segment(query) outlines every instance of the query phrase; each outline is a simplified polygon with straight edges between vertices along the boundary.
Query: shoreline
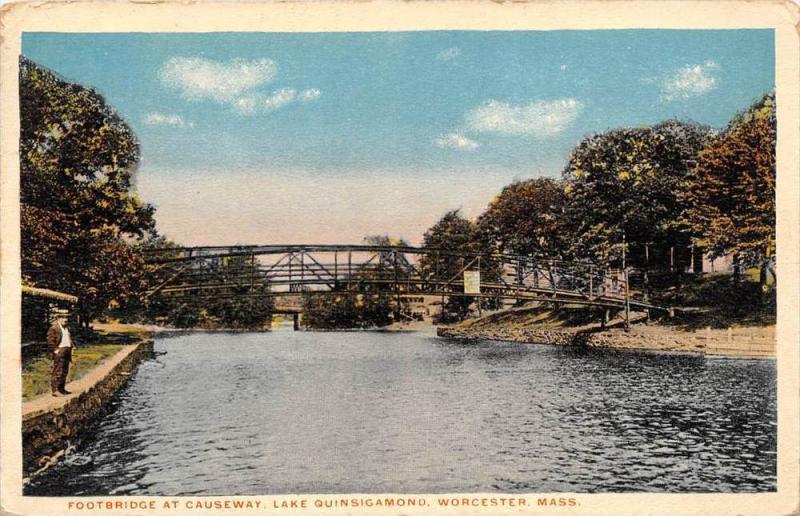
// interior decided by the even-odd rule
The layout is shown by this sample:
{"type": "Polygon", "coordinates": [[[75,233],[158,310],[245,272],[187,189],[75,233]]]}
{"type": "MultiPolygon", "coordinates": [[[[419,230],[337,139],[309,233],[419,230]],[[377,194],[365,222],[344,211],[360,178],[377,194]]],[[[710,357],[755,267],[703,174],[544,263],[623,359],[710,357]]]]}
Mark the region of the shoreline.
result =
{"type": "MultiPolygon", "coordinates": [[[[730,327],[723,329],[713,329],[709,327],[697,330],[687,330],[648,321],[644,313],[631,313],[631,331],[624,332],[622,319],[613,319],[603,328],[597,323],[555,325],[538,321],[545,312],[537,311],[527,308],[511,309],[492,313],[454,325],[436,325],[430,320],[396,323],[383,327],[339,329],[304,329],[299,331],[326,333],[330,332],[421,333],[440,337],[472,339],[478,338],[511,342],[533,344],[581,346],[595,348],[664,352],[730,358],[774,359],[776,355],[776,342],[775,325],[730,327]],[[519,316],[529,319],[521,324],[507,324],[496,320],[508,316],[519,316]]],[[[151,338],[160,335],[187,333],[245,333],[274,331],[276,329],[265,330],[178,328],[170,328],[153,325],[143,325],[114,323],[96,325],[104,331],[138,332],[151,338]]]]}
{"type": "Polygon", "coordinates": [[[136,372],[140,363],[152,353],[153,343],[150,334],[143,334],[137,342],[126,345],[115,354],[104,360],[82,377],[66,385],[71,394],[65,396],[53,397],[48,392],[24,402],[22,406],[23,484],[61,460],[68,449],[81,439],[86,430],[103,414],[110,402],[136,372]]]}
{"type": "Polygon", "coordinates": [[[706,328],[695,331],[680,330],[673,327],[655,323],[633,324],[627,332],[622,328],[622,321],[614,320],[604,328],[595,323],[576,326],[565,325],[557,327],[545,324],[537,324],[533,315],[528,322],[517,316],[517,324],[507,324],[496,320],[514,314],[513,310],[505,313],[496,313],[480,319],[465,322],[455,326],[437,328],[437,335],[441,337],[472,339],[477,338],[521,343],[554,345],[638,351],[649,351],[709,356],[725,358],[774,359],[776,355],[775,326],[752,326],[717,329],[706,328]]]}

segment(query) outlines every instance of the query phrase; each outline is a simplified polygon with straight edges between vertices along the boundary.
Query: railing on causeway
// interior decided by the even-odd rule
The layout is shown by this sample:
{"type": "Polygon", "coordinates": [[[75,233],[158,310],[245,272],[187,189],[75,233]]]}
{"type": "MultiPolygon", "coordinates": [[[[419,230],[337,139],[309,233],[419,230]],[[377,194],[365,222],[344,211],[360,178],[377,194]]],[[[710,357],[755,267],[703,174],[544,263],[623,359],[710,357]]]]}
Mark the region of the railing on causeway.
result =
{"type": "Polygon", "coordinates": [[[507,254],[487,254],[448,251],[424,247],[365,245],[249,245],[164,248],[145,250],[145,259],[159,280],[148,294],[236,296],[272,296],[303,292],[355,293],[369,291],[406,295],[410,294],[536,300],[621,308],[667,310],[645,302],[641,292],[630,290],[625,271],[600,267],[590,262],[565,261],[507,254]],[[480,273],[479,288],[472,284],[465,294],[464,275],[467,271],[480,273]]]}

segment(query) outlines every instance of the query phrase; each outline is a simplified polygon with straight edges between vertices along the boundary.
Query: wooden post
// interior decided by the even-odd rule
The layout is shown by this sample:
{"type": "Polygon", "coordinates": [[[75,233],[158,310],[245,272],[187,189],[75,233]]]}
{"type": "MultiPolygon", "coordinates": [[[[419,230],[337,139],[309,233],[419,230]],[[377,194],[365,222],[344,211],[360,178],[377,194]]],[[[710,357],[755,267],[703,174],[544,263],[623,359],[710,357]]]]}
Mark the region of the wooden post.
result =
{"type": "Polygon", "coordinates": [[[627,245],[625,232],[623,232],[623,248],[622,252],[623,274],[625,293],[625,317],[624,328],[626,332],[630,330],[630,314],[629,291],[629,279],[626,261],[626,255],[627,245]]]}
{"type": "MultiPolygon", "coordinates": [[[[483,317],[482,316],[481,298],[477,296],[476,300],[477,301],[479,317],[483,317]]],[[[481,273],[481,259],[480,254],[477,259],[478,271],[480,275],[481,273]]]]}
{"type": "Polygon", "coordinates": [[[674,246],[670,246],[670,270],[671,272],[675,272],[674,258],[674,246]]]}
{"type": "Polygon", "coordinates": [[[401,314],[401,309],[399,288],[398,281],[398,267],[397,252],[395,249],[393,252],[394,282],[394,286],[396,305],[396,314],[395,321],[399,322],[401,314]]]}
{"type": "Polygon", "coordinates": [[[256,273],[255,262],[255,253],[251,254],[251,269],[250,273],[251,279],[251,287],[250,285],[251,290],[254,288],[255,284],[255,277],[256,273]]]}
{"type": "MultiPolygon", "coordinates": [[[[649,301],[649,243],[645,243],[645,253],[646,263],[644,273],[644,301],[647,302],[649,301]]],[[[649,314],[648,317],[649,320],[649,314]]]]}

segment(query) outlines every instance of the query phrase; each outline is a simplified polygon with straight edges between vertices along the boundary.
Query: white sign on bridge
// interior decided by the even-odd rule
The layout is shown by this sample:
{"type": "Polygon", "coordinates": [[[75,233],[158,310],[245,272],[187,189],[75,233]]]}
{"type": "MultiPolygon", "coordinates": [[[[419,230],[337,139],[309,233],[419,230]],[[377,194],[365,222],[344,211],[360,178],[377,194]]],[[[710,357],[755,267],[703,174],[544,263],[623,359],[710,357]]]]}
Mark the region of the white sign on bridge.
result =
{"type": "Polygon", "coordinates": [[[465,294],[481,294],[480,285],[480,270],[477,271],[464,271],[464,282],[463,280],[465,294]]]}

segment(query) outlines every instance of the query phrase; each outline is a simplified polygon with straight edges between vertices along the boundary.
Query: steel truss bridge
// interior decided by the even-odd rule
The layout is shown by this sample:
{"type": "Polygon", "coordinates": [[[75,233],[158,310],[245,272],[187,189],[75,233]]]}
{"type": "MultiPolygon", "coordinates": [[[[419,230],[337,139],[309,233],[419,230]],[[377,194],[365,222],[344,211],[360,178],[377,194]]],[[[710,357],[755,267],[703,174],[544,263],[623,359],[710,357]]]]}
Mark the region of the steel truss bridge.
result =
{"type": "Polygon", "coordinates": [[[588,262],[550,260],[516,255],[461,253],[421,247],[369,245],[240,245],[149,249],[145,251],[145,260],[160,280],[147,296],[158,294],[195,299],[210,296],[217,298],[228,296],[298,297],[302,293],[329,294],[358,294],[379,292],[396,296],[398,308],[406,296],[453,296],[561,303],[643,311],[668,309],[648,304],[642,293],[629,288],[628,274],[624,270],[604,268],[588,262]],[[465,294],[464,271],[480,271],[479,289],[471,288],[465,294]]]}

